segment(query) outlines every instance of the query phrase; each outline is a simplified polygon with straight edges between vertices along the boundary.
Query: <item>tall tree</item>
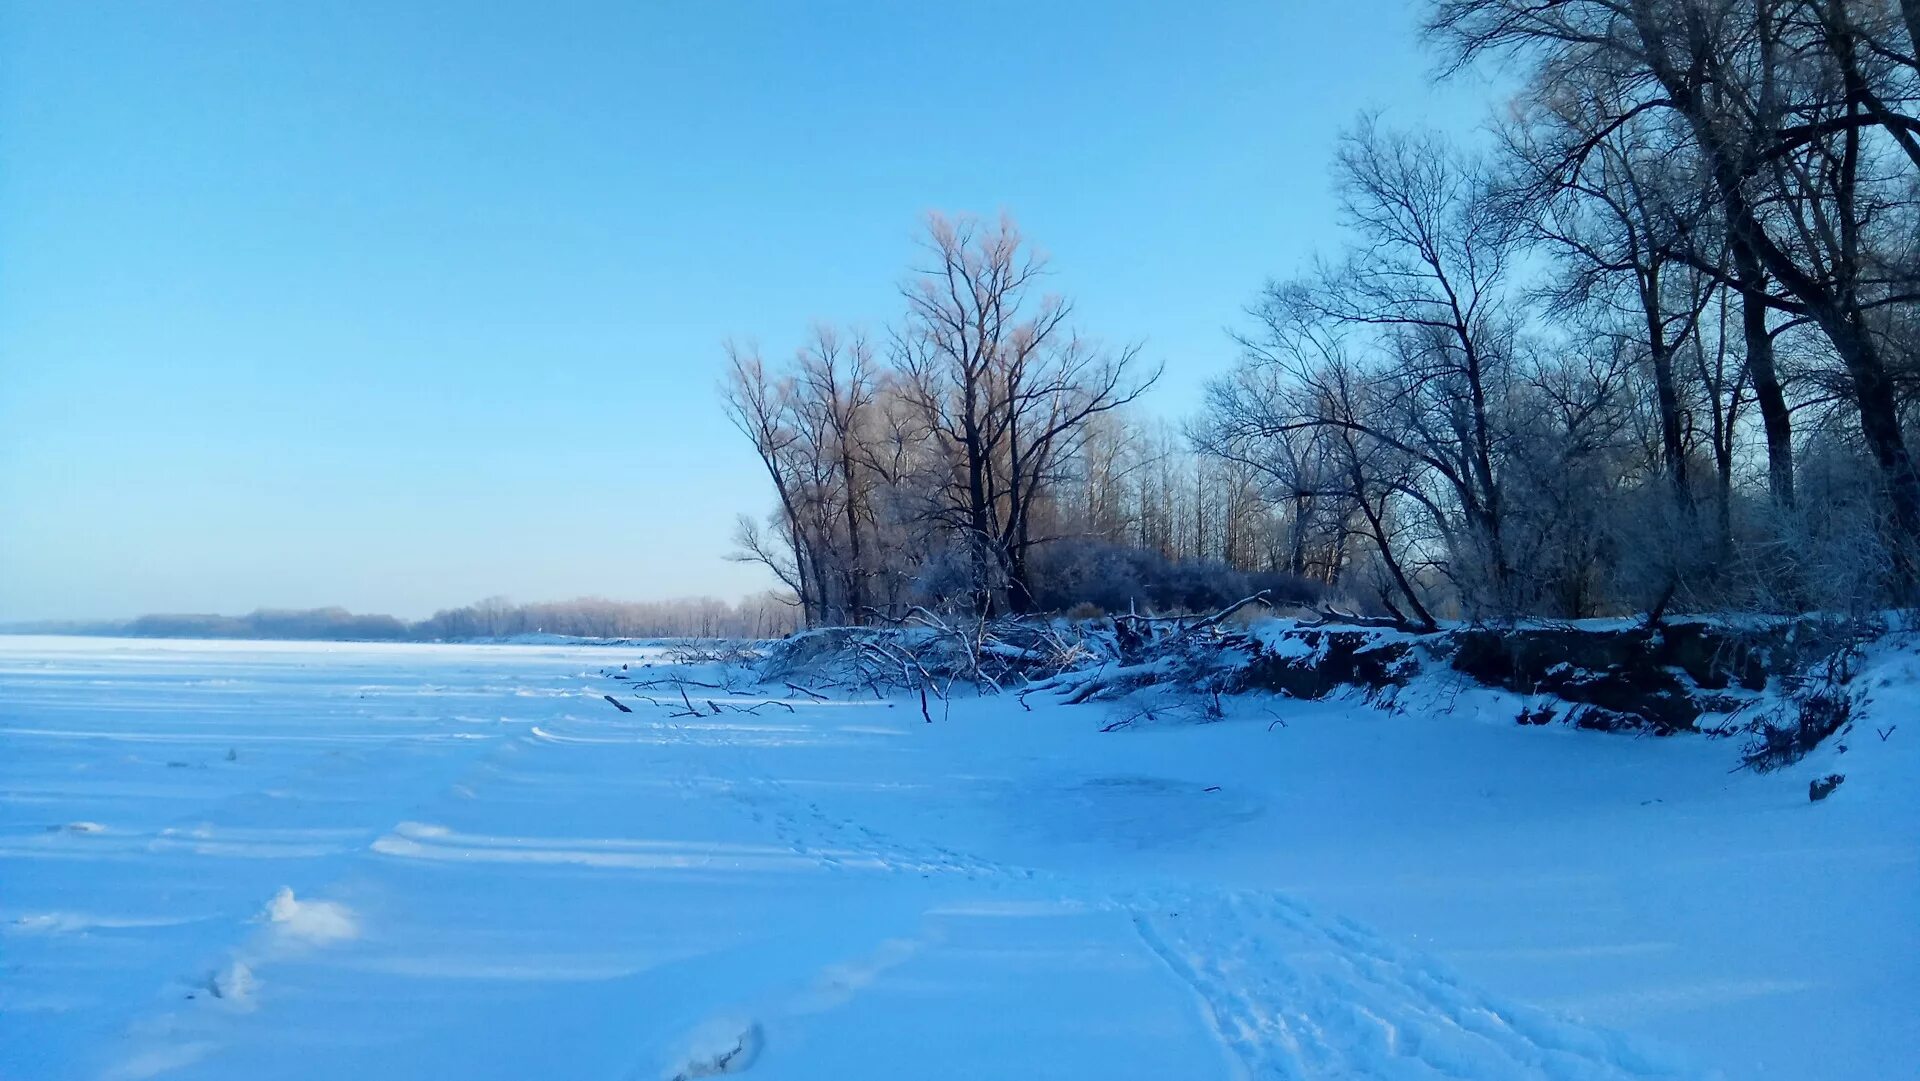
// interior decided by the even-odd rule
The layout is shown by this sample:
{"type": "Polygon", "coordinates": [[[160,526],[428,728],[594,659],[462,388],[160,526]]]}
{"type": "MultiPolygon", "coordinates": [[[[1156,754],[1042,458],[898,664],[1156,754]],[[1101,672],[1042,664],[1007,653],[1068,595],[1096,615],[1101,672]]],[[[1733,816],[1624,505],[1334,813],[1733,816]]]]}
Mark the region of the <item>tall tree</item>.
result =
{"type": "Polygon", "coordinates": [[[1071,304],[1056,294],[1035,295],[1046,261],[1028,247],[1013,220],[935,215],[928,218],[926,249],[932,260],[902,288],[908,314],[894,341],[903,391],[919,412],[925,433],[942,449],[953,469],[947,497],[937,513],[964,537],[975,609],[1027,611],[1033,606],[1028,564],[1033,547],[1049,539],[1036,533],[1034,510],[1063,465],[1078,452],[1093,419],[1133,402],[1159,374],[1141,370],[1137,345],[1113,351],[1076,334],[1070,326],[1071,304]]]}

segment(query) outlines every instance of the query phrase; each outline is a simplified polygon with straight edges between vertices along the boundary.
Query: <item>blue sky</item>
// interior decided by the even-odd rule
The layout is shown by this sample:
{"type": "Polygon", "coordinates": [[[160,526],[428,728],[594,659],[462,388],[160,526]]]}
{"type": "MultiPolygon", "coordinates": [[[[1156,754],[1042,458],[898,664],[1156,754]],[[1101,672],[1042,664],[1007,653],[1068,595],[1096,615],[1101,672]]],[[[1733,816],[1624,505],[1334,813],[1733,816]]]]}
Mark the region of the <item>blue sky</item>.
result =
{"type": "Polygon", "coordinates": [[[721,341],[735,335],[785,355],[815,319],[882,325],[927,209],[1009,211],[1053,258],[1056,287],[1077,298],[1083,329],[1113,340],[1141,339],[1168,373],[1147,406],[1177,418],[1234,356],[1225,332],[1268,276],[1288,274],[1336,240],[1327,159],[1339,131],[1370,108],[1396,123],[1472,128],[1489,109],[1487,88],[1470,80],[1431,88],[1412,3],[960,4],[11,3],[0,10],[0,620],[333,604],[414,616],[481,597],[741,595],[767,582],[723,558],[735,514],[767,505],[755,460],[717,408],[721,341]]]}

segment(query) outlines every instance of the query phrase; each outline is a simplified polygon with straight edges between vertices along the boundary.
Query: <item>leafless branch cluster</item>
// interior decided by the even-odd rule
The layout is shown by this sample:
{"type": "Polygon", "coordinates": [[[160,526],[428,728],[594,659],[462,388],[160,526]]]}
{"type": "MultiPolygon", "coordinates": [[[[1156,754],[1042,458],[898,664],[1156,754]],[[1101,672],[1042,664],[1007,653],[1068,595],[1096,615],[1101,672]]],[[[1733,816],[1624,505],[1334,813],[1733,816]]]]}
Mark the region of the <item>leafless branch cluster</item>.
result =
{"type": "Polygon", "coordinates": [[[1744,726],[1750,737],[1743,748],[1740,768],[1765,773],[1798,762],[1830,736],[1846,733],[1865,697],[1865,691],[1853,685],[1853,667],[1860,655],[1858,642],[1848,641],[1804,676],[1788,681],[1795,685],[1787,698],[1764,716],[1744,726]]]}
{"type": "Polygon", "coordinates": [[[746,666],[758,663],[764,656],[762,648],[756,643],[736,639],[710,638],[677,642],[665,648],[664,656],[671,663],[679,665],[703,665],[746,666]]]}
{"type": "Polygon", "coordinates": [[[1246,608],[1266,605],[1265,595],[1253,595],[1208,614],[1183,617],[1120,616],[1100,622],[1014,617],[950,619],[921,608],[885,627],[831,628],[804,633],[774,645],[762,676],[813,694],[813,687],[853,689],[879,697],[895,693],[918,695],[923,713],[932,720],[930,700],[946,703],[958,687],[977,693],[1015,693],[1024,705],[1029,694],[1048,692],[1071,704],[1116,697],[1152,684],[1166,684],[1216,696],[1221,689],[1211,677],[1232,665],[1237,644],[1247,645],[1234,618],[1246,608]]]}
{"type": "Polygon", "coordinates": [[[878,627],[824,629],[798,635],[773,646],[763,676],[790,686],[852,688],[879,695],[898,691],[927,692],[944,701],[957,685],[989,693],[1017,690],[1038,679],[1081,668],[1114,653],[1112,634],[1101,634],[1090,624],[1012,617],[947,617],[919,607],[905,616],[878,627]]]}

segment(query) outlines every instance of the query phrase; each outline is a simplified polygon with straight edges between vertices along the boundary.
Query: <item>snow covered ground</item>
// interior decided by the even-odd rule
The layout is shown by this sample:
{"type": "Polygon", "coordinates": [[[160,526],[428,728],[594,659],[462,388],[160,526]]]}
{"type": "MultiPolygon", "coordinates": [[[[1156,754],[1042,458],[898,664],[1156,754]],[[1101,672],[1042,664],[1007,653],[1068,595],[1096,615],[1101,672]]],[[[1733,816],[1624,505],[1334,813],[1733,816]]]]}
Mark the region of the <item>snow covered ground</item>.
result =
{"type": "Polygon", "coordinates": [[[1868,730],[1780,775],[1733,774],[1734,744],[1691,737],[1655,740],[1514,725],[1510,699],[1434,685],[1392,715],[1350,702],[1230,701],[1227,721],[1100,732],[1110,711],[999,698],[963,701],[924,724],[917,705],[691,689],[694,718],[675,692],[649,702],[602,670],[659,659],[651,650],[568,646],[337,645],[0,638],[0,1078],[687,1078],[739,1071],[756,1078],[1913,1077],[1920,1055],[1920,655],[1883,651],[1863,676],[1884,741],[1868,730]],[[1808,803],[1807,778],[1834,769],[1849,780],[1825,803],[1808,803]]]}

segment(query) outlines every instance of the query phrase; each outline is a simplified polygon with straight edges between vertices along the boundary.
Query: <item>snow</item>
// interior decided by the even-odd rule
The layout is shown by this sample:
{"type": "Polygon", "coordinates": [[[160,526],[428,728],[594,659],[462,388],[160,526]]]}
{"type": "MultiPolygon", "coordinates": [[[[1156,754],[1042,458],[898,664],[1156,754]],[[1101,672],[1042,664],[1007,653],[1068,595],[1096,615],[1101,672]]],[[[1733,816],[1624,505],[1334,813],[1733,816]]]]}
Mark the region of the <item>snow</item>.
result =
{"type": "Polygon", "coordinates": [[[662,1075],[667,1081],[684,1081],[741,1072],[752,1065],[759,1052],[762,1036],[758,1023],[740,1018],[719,1018],[706,1024],[689,1038],[687,1049],[677,1057],[680,1063],[662,1075]]]}
{"type": "Polygon", "coordinates": [[[1873,1078],[1912,1075],[1920,1041],[1920,663],[1910,640],[1874,650],[1859,669],[1868,700],[1854,729],[1780,774],[1735,773],[1736,740],[1646,738],[1514,725],[1515,698],[1438,681],[1407,688],[1392,713],[1351,701],[1228,700],[1226,721],[1101,731],[1112,711],[1009,696],[959,699],[926,724],[916,702],[788,697],[785,688],[692,689],[693,718],[676,693],[606,679],[604,670],[727,682],[719,668],[669,669],[658,649],[622,646],[326,644],[0,638],[0,1077],[11,1079],[447,1077],[1086,1078],[1873,1078]],[[1807,781],[1833,771],[1848,779],[1827,801],[1809,803],[1807,781]]]}
{"type": "Polygon", "coordinates": [[[267,918],[275,927],[276,934],[284,941],[323,944],[355,938],[358,930],[351,912],[340,903],[325,901],[301,901],[295,898],[291,888],[282,887],[269,904],[266,913],[267,918]]]}
{"type": "Polygon", "coordinates": [[[254,978],[250,967],[237,959],[212,977],[208,988],[214,996],[232,1003],[244,1003],[250,999],[254,986],[254,978]]]}

